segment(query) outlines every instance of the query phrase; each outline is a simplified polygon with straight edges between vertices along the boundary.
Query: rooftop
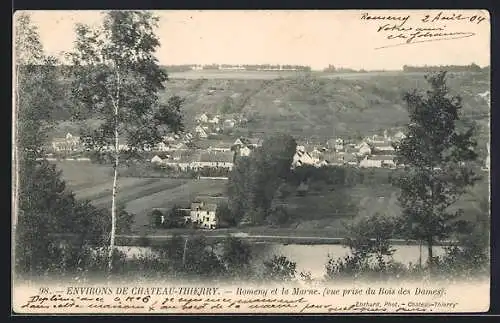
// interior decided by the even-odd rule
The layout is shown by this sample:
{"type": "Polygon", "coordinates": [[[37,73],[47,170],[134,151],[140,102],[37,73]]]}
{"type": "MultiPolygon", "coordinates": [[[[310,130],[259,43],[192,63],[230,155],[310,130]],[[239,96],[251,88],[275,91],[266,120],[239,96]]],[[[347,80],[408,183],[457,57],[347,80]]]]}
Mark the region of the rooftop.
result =
{"type": "Polygon", "coordinates": [[[370,160],[392,160],[396,157],[392,155],[373,155],[367,158],[370,160]]]}
{"type": "Polygon", "coordinates": [[[231,152],[205,152],[200,155],[199,161],[202,162],[233,162],[233,153],[231,152]]]}

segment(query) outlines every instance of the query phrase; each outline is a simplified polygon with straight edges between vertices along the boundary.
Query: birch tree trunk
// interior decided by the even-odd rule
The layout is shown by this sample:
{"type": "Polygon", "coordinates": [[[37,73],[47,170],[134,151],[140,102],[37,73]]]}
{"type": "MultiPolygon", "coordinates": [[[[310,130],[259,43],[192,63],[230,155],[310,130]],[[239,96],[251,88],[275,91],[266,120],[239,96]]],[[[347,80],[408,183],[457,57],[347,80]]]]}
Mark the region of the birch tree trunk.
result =
{"type": "Polygon", "coordinates": [[[115,153],[113,182],[112,193],[111,221],[110,243],[108,258],[108,269],[111,274],[113,263],[113,254],[115,247],[116,224],[117,202],[116,204],[117,190],[118,177],[119,157],[119,116],[118,116],[120,100],[119,101],[120,93],[120,73],[118,68],[116,68],[116,72],[117,86],[116,95],[113,101],[114,109],[114,115],[115,121],[114,128],[115,146],[114,153],[115,153]]]}

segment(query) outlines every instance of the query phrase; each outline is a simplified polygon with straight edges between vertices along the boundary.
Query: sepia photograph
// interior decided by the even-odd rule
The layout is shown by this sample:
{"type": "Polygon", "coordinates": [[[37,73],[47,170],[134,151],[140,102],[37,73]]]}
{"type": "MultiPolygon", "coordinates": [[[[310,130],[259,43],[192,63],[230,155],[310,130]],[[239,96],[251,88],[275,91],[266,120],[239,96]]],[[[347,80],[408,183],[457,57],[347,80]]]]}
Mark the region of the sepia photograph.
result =
{"type": "Polygon", "coordinates": [[[363,313],[488,312],[490,301],[490,16],[487,10],[431,10],[194,10],[16,11],[13,16],[12,197],[12,312],[16,314],[64,314],[99,313],[132,314],[363,313]]]}

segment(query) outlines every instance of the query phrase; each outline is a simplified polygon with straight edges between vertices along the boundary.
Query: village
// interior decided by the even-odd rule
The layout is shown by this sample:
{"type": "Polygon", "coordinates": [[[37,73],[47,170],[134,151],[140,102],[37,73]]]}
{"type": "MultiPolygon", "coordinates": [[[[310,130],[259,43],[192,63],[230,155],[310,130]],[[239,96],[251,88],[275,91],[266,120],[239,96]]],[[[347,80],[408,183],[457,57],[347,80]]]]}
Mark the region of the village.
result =
{"type": "MultiPolygon", "coordinates": [[[[166,168],[175,168],[179,171],[198,170],[206,168],[231,171],[236,158],[250,156],[253,150],[261,146],[263,138],[234,137],[233,141],[223,140],[215,141],[210,139],[219,134],[225,129],[234,127],[238,123],[233,119],[222,119],[220,115],[210,116],[204,113],[196,118],[197,123],[192,133],[188,132],[182,135],[175,134],[164,136],[162,141],[153,146],[145,146],[143,151],[152,155],[150,162],[156,165],[166,168]],[[204,149],[196,146],[205,141],[212,143],[204,149]]],[[[388,129],[381,134],[368,136],[359,141],[342,138],[335,138],[327,139],[322,143],[298,142],[296,152],[293,158],[292,167],[311,165],[317,167],[340,166],[346,166],[366,168],[396,168],[394,149],[393,145],[406,136],[401,130],[395,130],[391,135],[388,129]]],[[[49,160],[54,158],[54,154],[72,153],[73,159],[86,160],[82,153],[93,149],[89,142],[89,138],[83,138],[67,133],[64,138],[53,138],[50,149],[49,160]]],[[[125,151],[129,148],[126,143],[121,143],[119,149],[125,151]]],[[[102,147],[102,151],[114,151],[114,146],[102,147]]]]}
{"type": "MultiPolygon", "coordinates": [[[[249,157],[263,142],[262,138],[233,137],[227,136],[225,140],[215,140],[224,130],[231,129],[244,121],[238,118],[230,119],[217,115],[202,113],[195,118],[196,124],[191,132],[164,136],[162,141],[152,146],[145,146],[143,150],[144,155],[151,156],[143,161],[152,167],[177,176],[194,176],[198,179],[213,180],[227,180],[237,159],[249,157]]],[[[406,136],[401,129],[386,129],[382,133],[364,137],[361,141],[344,138],[330,138],[318,143],[298,142],[291,166],[292,170],[299,167],[346,167],[378,169],[394,169],[404,166],[395,162],[395,145],[406,136]]],[[[218,219],[217,210],[219,203],[225,197],[196,197],[187,205],[169,210],[153,209],[151,215],[154,228],[180,228],[215,229],[223,226],[218,219]]],[[[58,160],[53,156],[71,156],[64,159],[78,161],[90,161],[86,154],[94,149],[89,138],[82,138],[68,133],[62,138],[53,138],[49,149],[48,160],[58,160]]],[[[489,166],[489,145],[488,154],[482,170],[486,171],[489,166]]],[[[101,147],[103,151],[113,152],[114,146],[101,147]]],[[[120,145],[120,150],[126,151],[129,147],[124,143],[120,145]]]]}

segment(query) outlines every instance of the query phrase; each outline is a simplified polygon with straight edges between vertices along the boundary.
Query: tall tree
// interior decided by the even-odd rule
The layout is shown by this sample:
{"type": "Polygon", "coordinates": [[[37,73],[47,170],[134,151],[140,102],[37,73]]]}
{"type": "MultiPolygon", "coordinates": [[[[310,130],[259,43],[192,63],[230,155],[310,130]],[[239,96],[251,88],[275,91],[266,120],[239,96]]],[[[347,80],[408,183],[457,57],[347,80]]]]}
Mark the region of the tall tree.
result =
{"type": "Polygon", "coordinates": [[[430,88],[425,95],[415,90],[406,94],[404,98],[408,106],[410,122],[406,131],[406,137],[396,145],[397,162],[405,166],[405,171],[396,183],[401,188],[400,201],[410,237],[421,241],[427,245],[429,260],[429,267],[432,273],[433,247],[437,240],[448,237],[453,227],[452,220],[458,216],[459,212],[450,212],[449,207],[477,180],[472,163],[477,157],[475,151],[474,128],[470,127],[464,131],[458,131],[457,123],[460,119],[459,113],[462,106],[460,96],[450,96],[446,84],[446,72],[426,75],[430,88]]]}
{"type": "MultiPolygon", "coordinates": [[[[20,182],[19,173],[20,159],[19,152],[20,144],[19,135],[23,132],[19,131],[20,125],[20,112],[22,105],[26,106],[25,102],[21,102],[21,97],[25,97],[24,95],[26,91],[25,80],[31,79],[22,76],[22,68],[25,72],[28,66],[34,66],[40,63],[43,59],[43,50],[36,27],[32,24],[30,15],[23,13],[19,13],[15,15],[14,32],[14,71],[15,81],[14,90],[13,127],[13,140],[12,144],[13,150],[13,160],[14,170],[12,176],[14,196],[12,200],[13,202],[13,210],[17,210],[19,198],[19,186],[20,182]]],[[[17,223],[17,216],[14,216],[14,223],[17,223]]]]}
{"type": "Polygon", "coordinates": [[[154,31],[159,19],[149,12],[135,11],[110,11],[104,14],[104,21],[100,27],[93,29],[85,25],[77,25],[76,33],[75,51],[69,55],[73,63],[74,82],[73,93],[84,105],[104,121],[99,131],[102,137],[100,144],[113,147],[114,157],[114,173],[112,189],[111,227],[109,253],[109,270],[112,266],[111,258],[115,243],[117,209],[118,175],[120,160],[120,141],[123,137],[133,152],[138,152],[160,141],[162,133],[168,130],[178,131],[182,130],[179,113],[179,100],[174,100],[165,105],[160,102],[158,93],[164,89],[164,82],[168,79],[167,75],[160,67],[153,53],[161,45],[154,31]]]}
{"type": "Polygon", "coordinates": [[[43,146],[46,140],[46,134],[51,126],[51,112],[60,93],[55,63],[55,59],[44,54],[37,30],[29,15],[25,13],[15,14],[14,57],[15,90],[13,116],[13,193],[13,209],[15,213],[13,220],[16,239],[14,253],[14,257],[20,269],[34,273],[35,269],[41,269],[46,259],[46,248],[50,241],[46,233],[52,222],[51,218],[57,211],[52,207],[65,198],[65,194],[59,194],[65,189],[59,178],[59,174],[44,161],[39,160],[43,155],[43,146]]]}
{"type": "Polygon", "coordinates": [[[239,216],[244,215],[245,220],[254,224],[258,224],[262,222],[269,213],[275,193],[289,174],[293,157],[296,150],[296,142],[293,137],[285,134],[274,134],[264,141],[262,147],[257,148],[249,157],[242,157],[237,159],[235,167],[229,177],[228,190],[231,212],[239,216]]]}

